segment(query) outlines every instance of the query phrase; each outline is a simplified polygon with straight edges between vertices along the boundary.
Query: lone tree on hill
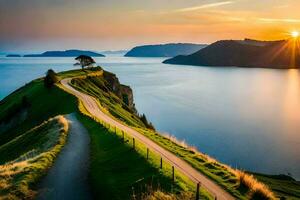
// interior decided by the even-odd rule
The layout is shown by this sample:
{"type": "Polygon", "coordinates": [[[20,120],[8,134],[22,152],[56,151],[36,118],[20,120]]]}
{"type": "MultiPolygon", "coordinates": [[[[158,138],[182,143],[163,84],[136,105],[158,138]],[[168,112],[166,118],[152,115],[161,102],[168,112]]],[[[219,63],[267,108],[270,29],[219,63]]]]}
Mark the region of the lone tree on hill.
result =
{"type": "Polygon", "coordinates": [[[75,60],[79,62],[74,64],[75,65],[79,65],[83,68],[81,69],[84,69],[84,67],[91,66],[96,63],[92,57],[84,55],[81,55],[75,58],[75,60]]]}

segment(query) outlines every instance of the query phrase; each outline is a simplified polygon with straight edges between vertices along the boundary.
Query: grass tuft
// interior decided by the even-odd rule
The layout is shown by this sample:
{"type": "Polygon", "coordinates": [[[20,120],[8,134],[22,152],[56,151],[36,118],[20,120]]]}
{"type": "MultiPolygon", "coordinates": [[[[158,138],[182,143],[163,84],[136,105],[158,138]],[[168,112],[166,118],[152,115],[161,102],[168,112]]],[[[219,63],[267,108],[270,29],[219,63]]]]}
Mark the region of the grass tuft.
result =
{"type": "Polygon", "coordinates": [[[275,199],[275,196],[267,186],[255,179],[253,175],[251,175],[239,170],[235,170],[239,181],[239,187],[241,188],[245,188],[249,190],[250,190],[249,195],[250,199],[267,200],[271,200],[275,199]]]}

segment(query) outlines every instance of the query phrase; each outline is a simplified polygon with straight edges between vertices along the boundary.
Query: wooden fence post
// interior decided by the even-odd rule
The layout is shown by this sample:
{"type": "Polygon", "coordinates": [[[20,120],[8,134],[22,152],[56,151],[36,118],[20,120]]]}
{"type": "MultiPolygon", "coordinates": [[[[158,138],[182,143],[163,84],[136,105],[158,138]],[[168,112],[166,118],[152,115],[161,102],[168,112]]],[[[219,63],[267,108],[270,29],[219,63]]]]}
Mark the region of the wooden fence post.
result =
{"type": "Polygon", "coordinates": [[[162,170],[163,166],[163,161],[161,156],[160,163],[160,167],[162,170]]]}
{"type": "Polygon", "coordinates": [[[135,138],[133,138],[133,149],[135,149],[135,138]]]}
{"type": "Polygon", "coordinates": [[[149,148],[147,148],[147,161],[149,158],[149,148]]]}
{"type": "Polygon", "coordinates": [[[174,166],[172,166],[172,178],[173,184],[175,181],[175,173],[174,166]]]}
{"type": "Polygon", "coordinates": [[[117,135],[117,127],[115,125],[115,132],[117,135]]]}
{"type": "Polygon", "coordinates": [[[196,200],[200,200],[199,195],[200,197],[200,183],[197,183],[196,197],[196,200]]]}
{"type": "Polygon", "coordinates": [[[122,131],[122,133],[123,143],[125,140],[124,131],[122,131]]]}

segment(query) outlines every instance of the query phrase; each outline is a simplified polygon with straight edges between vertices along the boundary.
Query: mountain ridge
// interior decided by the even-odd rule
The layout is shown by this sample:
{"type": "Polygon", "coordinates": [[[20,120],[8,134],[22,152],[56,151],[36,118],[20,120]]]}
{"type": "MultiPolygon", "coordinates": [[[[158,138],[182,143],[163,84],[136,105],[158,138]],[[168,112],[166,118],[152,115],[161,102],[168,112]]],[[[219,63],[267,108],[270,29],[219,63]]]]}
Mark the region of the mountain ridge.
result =
{"type": "Polygon", "coordinates": [[[171,57],[179,55],[187,55],[195,52],[207,46],[204,44],[183,43],[169,43],[167,44],[159,44],[147,45],[137,46],[133,48],[128,52],[125,55],[125,57],[171,57]]]}
{"type": "Polygon", "coordinates": [[[293,51],[293,40],[266,41],[262,41],[246,39],[244,40],[224,40],[218,41],[192,54],[185,56],[177,56],[166,60],[162,63],[169,64],[189,65],[204,66],[212,66],[217,67],[221,66],[226,67],[230,67],[234,66],[239,67],[278,68],[283,69],[296,68],[300,66],[300,57],[299,50],[295,49],[293,51]],[[293,61],[292,58],[293,54],[295,56],[293,61]]]}
{"type": "Polygon", "coordinates": [[[38,54],[27,54],[23,56],[26,57],[76,57],[80,55],[84,55],[96,57],[106,57],[102,54],[91,51],[84,50],[70,49],[71,50],[59,51],[45,51],[44,53],[38,54]]]}

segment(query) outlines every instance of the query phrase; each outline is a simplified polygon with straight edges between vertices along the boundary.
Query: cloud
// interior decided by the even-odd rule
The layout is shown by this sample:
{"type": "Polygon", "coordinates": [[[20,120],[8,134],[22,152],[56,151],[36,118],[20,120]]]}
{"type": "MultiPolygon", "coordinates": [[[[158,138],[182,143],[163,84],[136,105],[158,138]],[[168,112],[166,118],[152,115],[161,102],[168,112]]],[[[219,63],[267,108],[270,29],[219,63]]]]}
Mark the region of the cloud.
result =
{"type": "Polygon", "coordinates": [[[231,4],[235,2],[233,1],[221,1],[223,2],[219,2],[213,3],[205,4],[197,6],[184,8],[175,10],[175,12],[185,12],[198,10],[208,8],[219,7],[225,5],[231,4]]]}
{"type": "Polygon", "coordinates": [[[300,23],[300,19],[283,18],[258,18],[259,21],[267,23],[300,23]]]}

